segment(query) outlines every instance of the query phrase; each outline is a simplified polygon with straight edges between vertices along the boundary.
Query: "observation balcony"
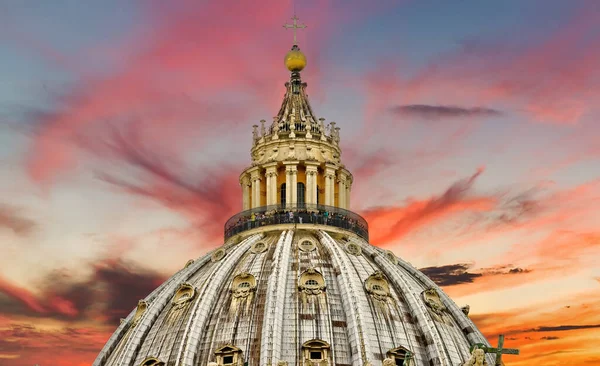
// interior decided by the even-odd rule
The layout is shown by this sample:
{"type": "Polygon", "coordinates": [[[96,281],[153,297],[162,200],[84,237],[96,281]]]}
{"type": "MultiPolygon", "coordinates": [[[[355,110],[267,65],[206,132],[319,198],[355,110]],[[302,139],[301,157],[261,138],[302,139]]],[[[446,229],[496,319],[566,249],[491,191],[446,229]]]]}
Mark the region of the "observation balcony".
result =
{"type": "Polygon", "coordinates": [[[285,224],[308,224],[330,226],[350,231],[362,238],[368,241],[368,225],[366,220],[359,215],[351,211],[337,207],[312,204],[297,204],[295,205],[279,205],[263,206],[243,211],[233,216],[225,222],[224,232],[225,240],[233,236],[245,231],[270,225],[285,224]],[[292,218],[290,212],[293,214],[292,218]]]}

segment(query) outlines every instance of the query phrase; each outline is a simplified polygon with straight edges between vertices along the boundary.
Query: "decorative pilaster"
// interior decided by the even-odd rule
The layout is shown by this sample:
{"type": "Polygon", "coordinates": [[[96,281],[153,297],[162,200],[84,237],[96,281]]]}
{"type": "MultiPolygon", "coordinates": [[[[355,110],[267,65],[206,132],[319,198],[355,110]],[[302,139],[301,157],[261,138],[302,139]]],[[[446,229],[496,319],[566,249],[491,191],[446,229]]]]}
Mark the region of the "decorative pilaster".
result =
{"type": "Polygon", "coordinates": [[[266,170],[265,177],[266,175],[266,205],[268,206],[277,204],[277,163],[275,162],[264,165],[264,167],[266,170]]]}
{"type": "Polygon", "coordinates": [[[242,210],[246,210],[250,209],[250,186],[251,188],[250,177],[246,174],[245,174],[241,177],[240,182],[240,184],[242,188],[243,202],[243,206],[242,210]]]}
{"type": "Polygon", "coordinates": [[[261,178],[260,174],[259,167],[252,168],[254,169],[249,170],[251,180],[252,198],[251,208],[261,207],[260,206],[260,184],[261,178]]]}
{"type": "Polygon", "coordinates": [[[335,166],[326,163],[324,176],[325,180],[325,205],[330,206],[334,206],[335,201],[334,200],[334,195],[335,173],[335,166]]]}
{"type": "Polygon", "coordinates": [[[318,163],[305,162],[306,170],[306,204],[317,204],[317,185],[318,167],[318,163]]]}

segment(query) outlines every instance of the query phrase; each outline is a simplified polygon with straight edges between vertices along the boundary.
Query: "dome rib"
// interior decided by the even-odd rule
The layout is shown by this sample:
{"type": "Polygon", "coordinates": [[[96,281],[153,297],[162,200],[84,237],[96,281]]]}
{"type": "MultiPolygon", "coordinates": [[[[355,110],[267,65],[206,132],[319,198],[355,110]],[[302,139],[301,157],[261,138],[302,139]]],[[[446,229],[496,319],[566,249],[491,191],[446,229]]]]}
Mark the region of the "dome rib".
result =
{"type": "Polygon", "coordinates": [[[188,322],[178,354],[177,360],[174,366],[185,365],[194,365],[196,361],[198,344],[200,340],[201,336],[200,332],[205,329],[205,324],[209,315],[206,309],[213,309],[216,298],[217,290],[222,287],[225,280],[234,269],[236,264],[255,242],[263,238],[263,234],[259,233],[245,240],[231,251],[226,257],[220,261],[225,261],[220,266],[216,266],[210,277],[203,285],[199,295],[199,300],[195,305],[191,316],[188,322]]]}
{"type": "Polygon", "coordinates": [[[291,251],[293,235],[293,231],[283,231],[280,236],[273,261],[273,268],[268,278],[267,295],[267,300],[265,308],[265,315],[263,323],[263,332],[261,341],[261,345],[266,346],[266,352],[261,352],[260,359],[260,365],[270,364],[275,360],[279,360],[281,357],[283,333],[283,322],[284,316],[285,298],[287,286],[287,280],[286,273],[289,266],[289,260],[291,251]]]}
{"type": "MultiPolygon", "coordinates": [[[[362,298],[358,294],[359,290],[355,288],[354,284],[362,285],[362,282],[353,272],[349,270],[352,265],[346,256],[340,253],[343,249],[340,248],[330,235],[320,229],[317,234],[322,244],[329,250],[334,260],[333,264],[340,269],[340,273],[341,281],[340,285],[344,287],[342,293],[348,296],[342,296],[342,304],[345,312],[348,325],[348,330],[351,346],[360,347],[360,352],[354,353],[354,357],[359,357],[363,363],[367,362],[367,356],[366,349],[370,349],[369,339],[364,335],[364,326],[361,319],[361,313],[355,302],[354,306],[350,303],[351,299],[358,300],[362,298]]],[[[355,362],[358,360],[354,359],[351,361],[355,362]]],[[[359,291],[362,292],[362,286],[359,291]]]]}

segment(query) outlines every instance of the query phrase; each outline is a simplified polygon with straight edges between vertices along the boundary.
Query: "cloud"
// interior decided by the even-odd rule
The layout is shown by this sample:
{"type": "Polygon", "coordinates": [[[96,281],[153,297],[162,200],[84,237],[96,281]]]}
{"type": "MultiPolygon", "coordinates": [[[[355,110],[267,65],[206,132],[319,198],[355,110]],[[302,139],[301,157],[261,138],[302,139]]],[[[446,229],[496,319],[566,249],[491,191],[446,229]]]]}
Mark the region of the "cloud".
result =
{"type": "MultiPolygon", "coordinates": [[[[393,100],[401,100],[408,105],[423,105],[425,101],[443,101],[447,105],[502,105],[504,110],[525,114],[535,122],[574,125],[591,112],[599,110],[595,101],[600,98],[600,85],[597,81],[600,73],[596,66],[600,61],[600,51],[596,45],[600,15],[594,2],[587,2],[566,16],[567,20],[540,39],[529,40],[525,38],[503,43],[476,39],[464,42],[457,48],[439,56],[416,72],[402,68],[402,63],[382,65],[377,65],[375,76],[369,75],[368,79],[378,81],[371,84],[369,92],[377,102],[370,106],[385,114],[393,100]]],[[[368,110],[369,120],[377,121],[375,110],[368,110]]]]}
{"type": "Polygon", "coordinates": [[[0,204],[0,228],[6,228],[12,230],[15,234],[25,236],[31,233],[35,230],[37,226],[36,222],[22,215],[21,210],[13,206],[6,205],[4,204],[0,204]]]}
{"type": "Polygon", "coordinates": [[[433,105],[411,104],[413,105],[403,105],[391,108],[392,112],[401,116],[414,117],[430,120],[436,120],[448,118],[475,117],[490,117],[501,116],[503,113],[497,110],[483,107],[479,107],[467,108],[455,106],[433,105]]]}
{"type": "Polygon", "coordinates": [[[532,271],[518,267],[510,269],[511,265],[480,269],[473,271],[468,270],[472,268],[472,264],[461,263],[459,264],[454,264],[421,268],[419,270],[432,279],[437,285],[447,287],[464,284],[472,283],[485,276],[486,277],[502,275],[510,275],[528,273],[532,271]]]}
{"type": "Polygon", "coordinates": [[[600,324],[588,324],[584,325],[571,325],[549,326],[541,326],[530,330],[530,331],[539,332],[545,332],[564,331],[568,331],[582,329],[589,329],[600,328],[600,324]]]}
{"type": "MultiPolygon", "coordinates": [[[[0,360],[16,360],[14,365],[36,365],[51,364],[61,366],[82,365],[91,364],[99,351],[110,335],[110,330],[85,327],[81,326],[75,327],[57,328],[55,324],[49,323],[42,323],[38,321],[35,325],[25,322],[15,322],[0,329],[0,360]]],[[[0,361],[4,365],[13,365],[8,361],[0,361]]]]}
{"type": "Polygon", "coordinates": [[[468,264],[454,264],[452,265],[447,265],[441,266],[420,268],[419,270],[429,277],[440,286],[450,286],[463,283],[472,283],[477,277],[481,277],[482,273],[470,273],[466,271],[472,266],[468,264]]]}
{"type": "Polygon", "coordinates": [[[448,189],[439,196],[435,196],[427,200],[409,200],[405,206],[389,206],[370,208],[361,212],[362,216],[369,222],[370,241],[376,245],[388,243],[394,240],[398,240],[423,226],[463,212],[489,211],[493,209],[497,202],[497,197],[488,196],[479,197],[471,195],[473,184],[483,171],[481,167],[471,176],[453,183],[448,189]]]}
{"type": "Polygon", "coordinates": [[[159,285],[166,280],[166,277],[153,271],[145,269],[117,260],[102,260],[92,266],[93,274],[88,278],[84,279],[74,278],[65,271],[54,271],[48,274],[37,287],[24,288],[11,283],[7,280],[0,278],[0,294],[4,295],[0,300],[0,304],[5,312],[15,315],[38,317],[51,317],[64,320],[91,319],[112,324],[118,324],[119,319],[126,316],[136,305],[138,300],[144,298],[159,285]]]}
{"type": "Polygon", "coordinates": [[[154,149],[136,133],[137,129],[135,124],[119,129],[114,127],[101,143],[87,146],[94,149],[97,155],[102,156],[108,161],[112,156],[110,167],[97,173],[98,178],[128,193],[155,200],[168,208],[185,214],[192,223],[203,228],[207,237],[217,239],[222,236],[223,223],[231,216],[238,211],[241,200],[241,190],[238,183],[238,176],[243,167],[222,164],[218,167],[198,166],[194,167],[178,158],[154,149]],[[127,172],[119,175],[116,171],[127,172]]]}

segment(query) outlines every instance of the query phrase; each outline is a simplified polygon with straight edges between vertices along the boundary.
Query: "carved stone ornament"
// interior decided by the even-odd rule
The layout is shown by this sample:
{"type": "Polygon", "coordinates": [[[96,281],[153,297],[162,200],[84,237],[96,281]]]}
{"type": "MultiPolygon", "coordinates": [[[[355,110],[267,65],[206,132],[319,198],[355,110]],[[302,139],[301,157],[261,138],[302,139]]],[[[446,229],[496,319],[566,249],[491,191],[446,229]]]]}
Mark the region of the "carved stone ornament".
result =
{"type": "Polygon", "coordinates": [[[444,322],[444,315],[447,310],[445,306],[441,300],[438,292],[433,287],[422,292],[422,296],[423,300],[429,309],[431,314],[432,314],[434,319],[440,322],[444,322]]]}
{"type": "Polygon", "coordinates": [[[391,358],[388,357],[383,360],[383,366],[396,366],[396,365],[395,361],[391,358]]]}
{"type": "Polygon", "coordinates": [[[301,251],[306,252],[310,252],[316,249],[316,245],[313,240],[308,239],[304,238],[306,239],[301,239],[298,246],[301,251]]]}
{"type": "Polygon", "coordinates": [[[286,361],[278,361],[277,366],[288,366],[288,362],[286,361]]]}
{"type": "Polygon", "coordinates": [[[189,267],[191,265],[195,262],[193,259],[191,259],[187,261],[184,267],[185,268],[189,267]]]}
{"type": "Polygon", "coordinates": [[[299,281],[298,287],[300,291],[307,295],[318,295],[322,293],[326,289],[325,282],[321,273],[320,273],[311,267],[301,274],[299,281]]]}
{"type": "Polygon", "coordinates": [[[396,256],[392,251],[388,250],[386,250],[385,253],[386,258],[395,265],[399,264],[398,263],[398,260],[396,256]]]}
{"type": "Polygon", "coordinates": [[[372,275],[368,277],[364,284],[366,292],[372,297],[377,300],[384,302],[386,302],[391,295],[390,293],[389,284],[387,280],[384,276],[381,271],[375,271],[372,275]]]}
{"type": "Polygon", "coordinates": [[[466,306],[461,307],[461,311],[467,316],[469,315],[470,307],[469,305],[464,305],[466,306]]]}
{"type": "Polygon", "coordinates": [[[213,252],[211,256],[211,261],[213,262],[217,262],[224,258],[226,254],[225,250],[221,248],[213,252]]]}
{"type": "Polygon", "coordinates": [[[470,359],[465,362],[462,366],[487,366],[488,364],[485,358],[485,353],[484,349],[476,348],[472,351],[470,359]]]}
{"type": "Polygon", "coordinates": [[[135,314],[134,315],[132,321],[132,326],[135,326],[140,320],[147,309],[148,307],[148,303],[144,300],[139,300],[138,303],[135,314]]]}
{"type": "Polygon", "coordinates": [[[179,285],[179,286],[173,298],[172,303],[175,308],[179,308],[183,307],[186,303],[190,302],[196,295],[196,289],[191,284],[187,283],[183,283],[179,285]]]}
{"type": "Polygon", "coordinates": [[[249,297],[256,289],[256,279],[252,274],[248,273],[242,273],[234,277],[232,284],[231,291],[233,297],[238,299],[242,298],[244,299],[249,297]]]}
{"type": "Polygon", "coordinates": [[[250,250],[253,254],[259,254],[267,251],[268,247],[267,244],[261,241],[258,242],[253,244],[250,250]]]}
{"type": "Polygon", "coordinates": [[[358,256],[362,254],[362,250],[360,246],[358,244],[354,243],[347,243],[345,247],[346,251],[350,254],[357,256],[358,256]]]}

